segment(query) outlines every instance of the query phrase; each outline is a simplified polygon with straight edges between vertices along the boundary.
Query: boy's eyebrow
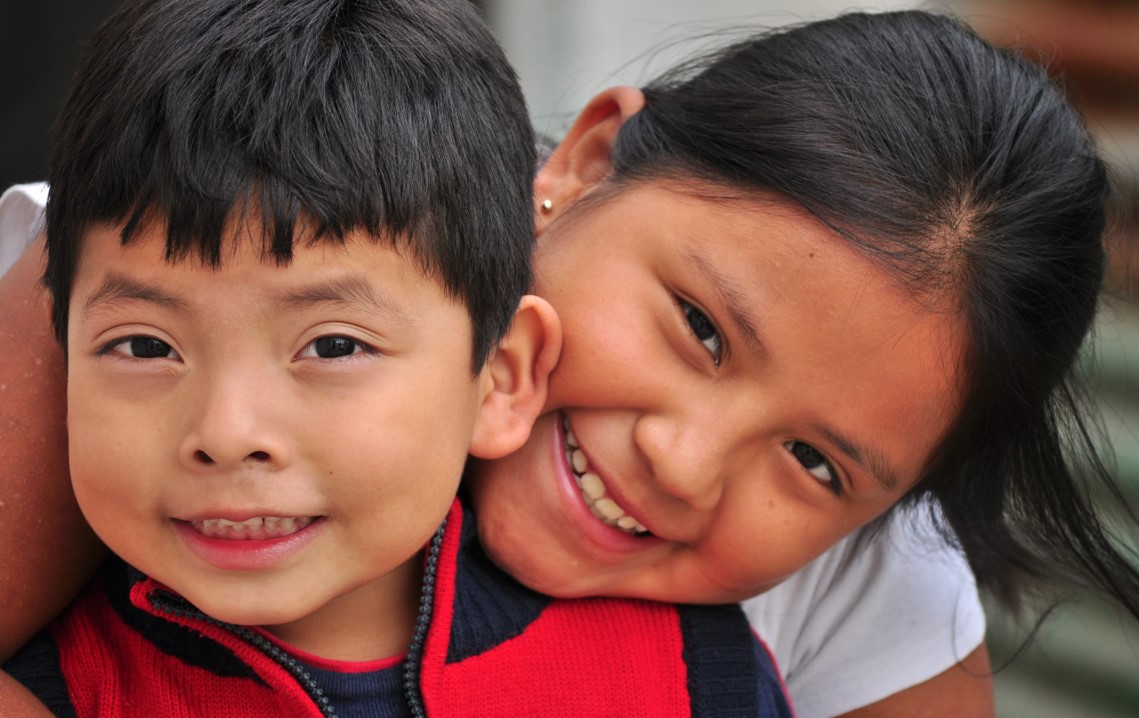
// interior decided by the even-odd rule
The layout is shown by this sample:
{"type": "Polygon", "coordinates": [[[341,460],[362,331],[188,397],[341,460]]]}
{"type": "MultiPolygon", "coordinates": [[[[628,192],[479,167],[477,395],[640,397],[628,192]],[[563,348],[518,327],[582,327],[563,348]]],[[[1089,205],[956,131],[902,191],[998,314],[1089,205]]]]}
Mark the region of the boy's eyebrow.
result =
{"type": "Polygon", "coordinates": [[[295,310],[322,303],[349,304],[363,304],[368,305],[377,312],[402,321],[408,320],[408,314],[400,304],[388,295],[376,292],[374,286],[361,275],[351,274],[345,276],[313,282],[304,286],[291,289],[281,295],[276,302],[281,310],[295,310]]]}
{"type": "Polygon", "coordinates": [[[157,304],[173,310],[185,310],[187,305],[183,300],[166,293],[159,288],[144,283],[138,280],[113,272],[108,272],[101,286],[87,300],[84,305],[84,312],[88,312],[105,304],[111,304],[123,300],[131,300],[148,302],[157,304]]]}
{"type": "Polygon", "coordinates": [[[816,425],[814,429],[824,436],[849,458],[868,472],[882,488],[888,492],[894,490],[899,484],[899,474],[891,466],[883,454],[872,448],[865,445],[861,445],[836,431],[831,427],[823,425],[816,425]]]}
{"type": "Polygon", "coordinates": [[[707,280],[715,289],[719,295],[731,320],[748,345],[761,354],[765,354],[766,350],[756,328],[756,322],[752,317],[748,309],[745,294],[738,284],[722,273],[703,255],[693,247],[686,254],[692,264],[707,280]]]}

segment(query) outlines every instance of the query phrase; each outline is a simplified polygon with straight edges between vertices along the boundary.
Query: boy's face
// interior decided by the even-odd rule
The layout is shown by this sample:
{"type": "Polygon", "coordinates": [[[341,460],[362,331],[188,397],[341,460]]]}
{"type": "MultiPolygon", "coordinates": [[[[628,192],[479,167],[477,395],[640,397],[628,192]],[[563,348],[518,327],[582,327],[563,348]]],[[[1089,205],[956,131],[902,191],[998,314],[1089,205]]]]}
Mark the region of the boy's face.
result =
{"type": "Polygon", "coordinates": [[[162,228],[150,229],[122,248],[117,226],[96,226],[88,231],[70,305],[68,411],[72,475],[79,504],[98,535],[125,560],[169,586],[216,619],[242,624],[262,624],[303,649],[312,635],[372,641],[361,655],[375,658],[375,636],[389,634],[397,651],[407,644],[418,596],[421,551],[452,503],[488,384],[485,371],[471,377],[471,329],[467,311],[401,253],[356,234],[343,246],[298,244],[287,267],[264,261],[243,232],[216,271],[194,261],[165,262],[162,228]]]}
{"type": "Polygon", "coordinates": [[[478,462],[469,472],[484,543],[496,561],[533,588],[560,596],[619,595],[688,602],[727,602],[760,593],[803,566],[846,534],[884,512],[912,487],[959,406],[957,376],[962,350],[957,315],[925,308],[853,249],[786,201],[715,203],[657,185],[639,185],[551,225],[540,238],[536,259],[537,292],[556,308],[564,328],[562,359],[551,376],[547,411],[520,452],[497,462],[478,462]]]}

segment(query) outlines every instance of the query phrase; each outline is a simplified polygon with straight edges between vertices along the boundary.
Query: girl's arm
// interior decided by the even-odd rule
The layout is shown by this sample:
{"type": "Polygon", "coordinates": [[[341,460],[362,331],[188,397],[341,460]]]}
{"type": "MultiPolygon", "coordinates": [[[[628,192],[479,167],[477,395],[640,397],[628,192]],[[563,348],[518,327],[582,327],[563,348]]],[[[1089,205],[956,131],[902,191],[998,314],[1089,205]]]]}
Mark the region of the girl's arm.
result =
{"type": "Polygon", "coordinates": [[[989,659],[986,646],[982,644],[960,662],[933,678],[889,696],[877,702],[842,715],[840,718],[954,718],[958,716],[970,716],[978,718],[987,718],[995,715],[995,709],[989,659]]]}
{"type": "Polygon", "coordinates": [[[846,718],[905,718],[909,716],[991,718],[995,713],[991,675],[984,643],[985,617],[967,562],[939,536],[930,507],[898,508],[876,530],[864,529],[842,540],[778,586],[742,604],[753,626],[775,655],[798,713],[805,716],[842,716],[846,718]]]}
{"type": "MultiPolygon", "coordinates": [[[[0,592],[0,662],[10,657],[20,646],[58,614],[88,580],[106,552],[79,513],[69,482],[65,419],[65,366],[62,352],[51,333],[47,294],[38,281],[42,270],[42,240],[26,250],[13,267],[0,278],[0,366],[0,584],[6,588],[0,592]]],[[[13,698],[14,683],[5,676],[0,685],[0,707],[13,698]]]]}
{"type": "Polygon", "coordinates": [[[5,673],[0,672],[0,715],[24,718],[52,718],[50,711],[37,699],[19,683],[5,673]]]}

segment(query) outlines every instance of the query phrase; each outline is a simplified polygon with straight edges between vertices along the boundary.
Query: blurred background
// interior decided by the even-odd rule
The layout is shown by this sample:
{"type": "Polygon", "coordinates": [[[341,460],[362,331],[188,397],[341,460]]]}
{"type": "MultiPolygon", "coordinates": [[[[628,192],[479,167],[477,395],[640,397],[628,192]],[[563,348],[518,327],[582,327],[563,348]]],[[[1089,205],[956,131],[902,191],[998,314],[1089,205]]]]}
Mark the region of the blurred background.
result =
{"type": "MultiPolygon", "coordinates": [[[[848,9],[885,10],[917,7],[956,11],[993,42],[1021,49],[1060,77],[1083,110],[1113,168],[1119,190],[1111,233],[1111,286],[1084,372],[1096,391],[1121,478],[1133,505],[1139,506],[1139,0],[952,0],[937,4],[899,1],[815,0],[477,0],[519,72],[537,130],[556,139],[567,127],[575,112],[596,92],[615,83],[640,84],[699,47],[688,39],[746,27],[765,27],[820,18],[848,9]]],[[[1088,596],[1076,596],[1055,609],[1026,645],[1035,623],[1016,623],[990,603],[988,640],[994,663],[998,713],[1001,718],[1134,718],[1139,715],[1139,625],[1123,613],[1088,596]]],[[[6,100],[0,119],[0,187],[46,177],[48,130],[60,106],[83,40],[117,3],[111,0],[5,1],[0,8],[0,84],[6,100]]]]}

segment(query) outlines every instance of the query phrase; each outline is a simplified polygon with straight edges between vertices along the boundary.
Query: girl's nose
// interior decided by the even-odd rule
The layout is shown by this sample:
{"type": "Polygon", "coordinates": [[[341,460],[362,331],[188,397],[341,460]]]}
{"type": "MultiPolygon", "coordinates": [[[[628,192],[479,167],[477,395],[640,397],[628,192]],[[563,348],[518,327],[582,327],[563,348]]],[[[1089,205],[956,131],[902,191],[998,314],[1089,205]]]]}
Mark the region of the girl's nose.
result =
{"type": "Polygon", "coordinates": [[[698,417],[695,412],[676,414],[647,414],[638,420],[634,429],[634,441],[648,464],[657,487],[698,510],[709,510],[717,504],[722,494],[726,453],[726,428],[712,417],[698,417]]]}
{"type": "Polygon", "coordinates": [[[190,419],[179,454],[183,464],[196,470],[215,469],[229,471],[250,467],[280,468],[288,463],[289,455],[287,435],[284,429],[282,412],[274,410],[273,393],[261,382],[251,381],[247,374],[240,380],[216,381],[200,389],[191,401],[195,406],[185,408],[190,419]]]}

